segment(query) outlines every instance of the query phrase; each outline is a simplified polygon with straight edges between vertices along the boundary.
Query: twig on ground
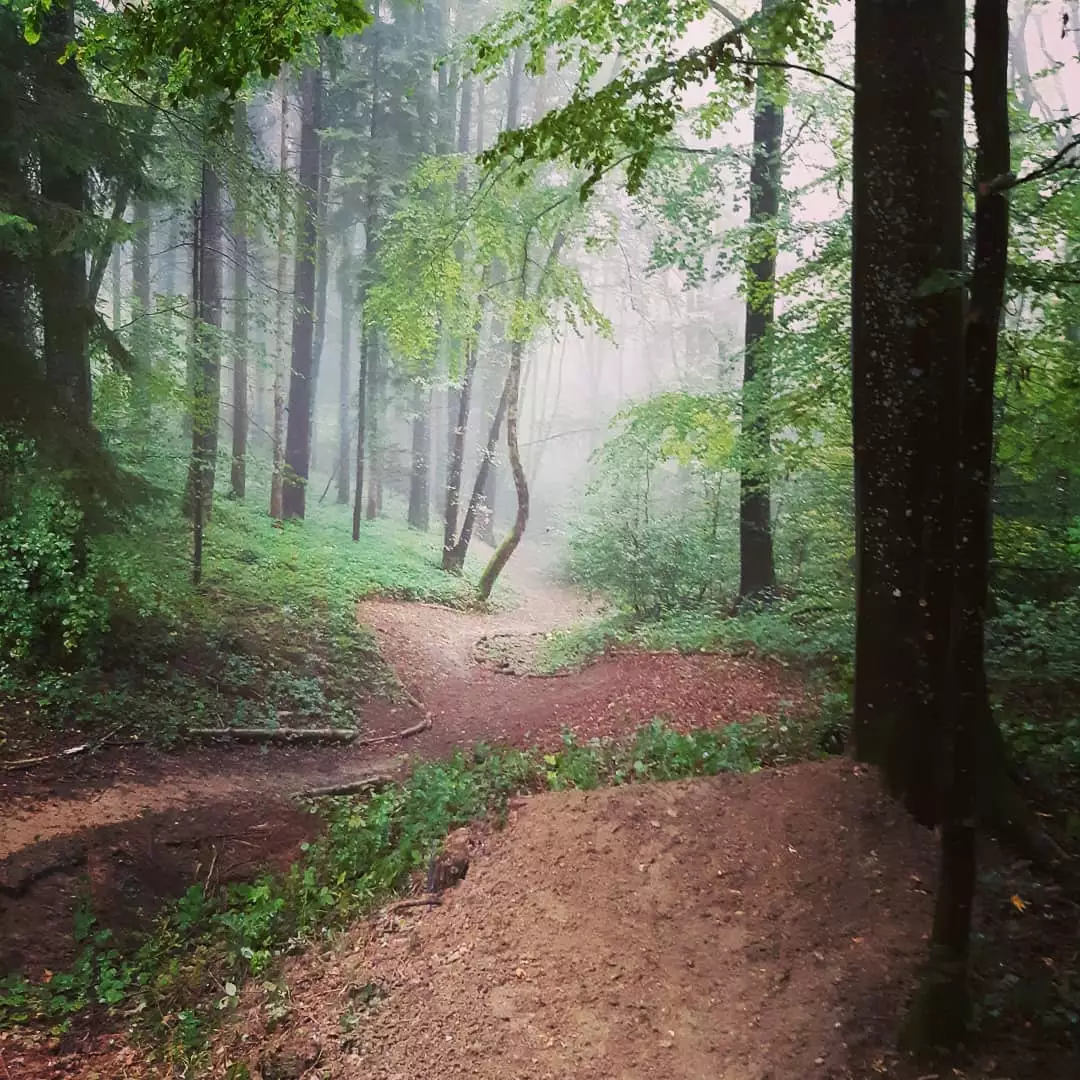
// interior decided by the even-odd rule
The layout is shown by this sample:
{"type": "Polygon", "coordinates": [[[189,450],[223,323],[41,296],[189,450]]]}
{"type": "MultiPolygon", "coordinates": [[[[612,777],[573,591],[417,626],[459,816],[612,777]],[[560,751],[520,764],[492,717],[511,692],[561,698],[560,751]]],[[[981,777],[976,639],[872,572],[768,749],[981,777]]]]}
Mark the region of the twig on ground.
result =
{"type": "Polygon", "coordinates": [[[3,769],[10,771],[31,767],[51,761],[77,756],[82,753],[98,749],[121,730],[123,725],[118,725],[100,739],[71,747],[53,754],[39,756],[3,763],[3,769]]]}
{"type": "Polygon", "coordinates": [[[218,855],[216,844],[213,849],[212,859],[206,879],[204,887],[204,892],[209,892],[211,879],[215,869],[218,855]]]}
{"type": "Polygon", "coordinates": [[[393,777],[386,775],[375,775],[364,778],[332,785],[310,788],[297,791],[292,794],[293,799],[310,799],[334,796],[359,794],[386,786],[393,782],[393,777]]]}
{"type": "Polygon", "coordinates": [[[368,746],[386,742],[401,740],[421,733],[429,729],[432,725],[431,716],[426,716],[421,722],[397,732],[384,736],[361,740],[358,745],[363,746],[368,746]]]}

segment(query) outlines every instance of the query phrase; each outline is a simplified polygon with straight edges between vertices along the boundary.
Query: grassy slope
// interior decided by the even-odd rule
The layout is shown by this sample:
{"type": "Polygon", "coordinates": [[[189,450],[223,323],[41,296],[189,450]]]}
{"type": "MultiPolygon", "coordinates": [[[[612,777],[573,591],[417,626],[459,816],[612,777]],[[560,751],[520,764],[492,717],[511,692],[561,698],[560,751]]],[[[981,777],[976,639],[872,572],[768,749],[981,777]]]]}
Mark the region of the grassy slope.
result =
{"type": "Polygon", "coordinates": [[[355,603],[364,596],[380,595],[452,605],[470,604],[478,568],[472,561],[460,579],[441,572],[437,540],[387,518],[363,523],[358,544],[351,540],[351,515],[347,507],[318,505],[303,523],[276,524],[264,513],[262,501],[239,504],[219,495],[206,533],[203,584],[198,590],[190,582],[190,527],[171,506],[149,509],[132,531],[101,539],[101,556],[118,596],[113,628],[99,657],[60,670],[0,673],[0,706],[8,735],[5,755],[21,756],[40,739],[42,727],[137,734],[167,743],[186,725],[354,725],[357,707],[372,696],[393,696],[396,684],[378,655],[372,635],[355,624],[355,603]]]}

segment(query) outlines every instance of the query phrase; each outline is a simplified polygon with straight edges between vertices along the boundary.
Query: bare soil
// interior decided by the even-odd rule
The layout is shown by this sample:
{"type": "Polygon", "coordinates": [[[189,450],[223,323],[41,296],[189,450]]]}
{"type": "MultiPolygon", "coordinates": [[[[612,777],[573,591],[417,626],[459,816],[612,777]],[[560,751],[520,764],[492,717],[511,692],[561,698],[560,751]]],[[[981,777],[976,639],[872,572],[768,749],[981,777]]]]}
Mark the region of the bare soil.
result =
{"type": "Polygon", "coordinates": [[[215,883],[252,877],[266,867],[287,864],[318,828],[318,818],[302,812],[291,793],[405,769],[413,756],[434,757],[483,742],[524,747],[557,745],[564,727],[584,738],[625,732],[661,713],[686,726],[710,725],[772,712],[805,696],[798,679],[779,666],[726,657],[665,654],[616,654],[566,678],[508,678],[478,664],[473,654],[478,640],[488,633],[536,634],[573,623],[591,611],[578,595],[550,584],[524,565],[511,578],[518,606],[494,614],[391,601],[365,601],[358,606],[359,621],[375,629],[382,654],[415,701],[405,706],[378,700],[363,703],[364,730],[358,743],[317,748],[262,747],[227,744],[168,752],[139,745],[110,746],[92,754],[54,760],[29,771],[0,771],[0,972],[20,968],[34,974],[72,959],[71,918],[80,899],[88,899],[100,923],[122,935],[145,922],[162,904],[212,869],[215,883]],[[420,735],[399,741],[390,736],[427,717],[432,725],[420,735]]]}
{"type": "MultiPolygon", "coordinates": [[[[473,857],[466,878],[436,909],[412,908],[371,921],[328,950],[291,960],[273,995],[256,988],[246,995],[237,1024],[223,1034],[215,1050],[215,1076],[233,1062],[245,1062],[254,1077],[486,1080],[706,1080],[861,1080],[877,1076],[939,1076],[933,1069],[919,1074],[889,1050],[922,961],[932,905],[933,839],[881,793],[875,777],[843,760],[751,775],[521,799],[505,833],[473,832],[473,857]],[[269,1022],[271,1001],[288,1001],[285,1019],[269,1022]]],[[[997,1071],[993,1057],[950,1075],[977,1077],[1064,1076],[1060,1060],[1025,1072],[997,1071]]]]}

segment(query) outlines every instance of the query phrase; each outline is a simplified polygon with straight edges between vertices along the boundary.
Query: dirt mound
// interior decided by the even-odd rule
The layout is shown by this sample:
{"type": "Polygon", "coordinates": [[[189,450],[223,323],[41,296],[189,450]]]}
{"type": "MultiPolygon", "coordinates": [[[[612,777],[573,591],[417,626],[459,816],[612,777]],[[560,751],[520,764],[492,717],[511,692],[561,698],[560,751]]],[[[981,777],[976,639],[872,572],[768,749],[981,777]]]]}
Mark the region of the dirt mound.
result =
{"type": "Polygon", "coordinates": [[[844,760],[749,776],[542,796],[520,802],[506,831],[486,838],[461,885],[445,895],[441,909],[410,909],[361,929],[331,952],[298,959],[289,967],[289,1014],[279,1027],[266,1026],[266,1002],[249,999],[242,1029],[223,1040],[214,1057],[220,1074],[227,1060],[248,1060],[254,1076],[370,1077],[374,1080],[416,1080],[428,1076],[528,1080],[633,1080],[657,1077],[738,1080],[808,1080],[871,1075],[859,1067],[889,1041],[923,950],[931,903],[923,884],[932,870],[932,837],[881,796],[876,781],[844,760]]]}

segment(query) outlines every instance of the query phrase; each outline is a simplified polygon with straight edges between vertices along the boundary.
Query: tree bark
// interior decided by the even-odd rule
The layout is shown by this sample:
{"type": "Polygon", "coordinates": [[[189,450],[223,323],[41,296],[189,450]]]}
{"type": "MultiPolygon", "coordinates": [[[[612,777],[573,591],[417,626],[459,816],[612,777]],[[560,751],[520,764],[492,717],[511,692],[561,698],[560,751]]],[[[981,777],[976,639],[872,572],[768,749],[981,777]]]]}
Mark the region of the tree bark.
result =
{"type": "Polygon", "coordinates": [[[317,211],[319,177],[322,80],[320,68],[313,66],[305,70],[301,83],[302,122],[298,178],[299,186],[297,240],[295,266],[295,296],[292,341],[292,356],[282,498],[282,512],[285,519],[302,519],[305,514],[306,488],[309,475],[313,374],[313,344],[316,272],[317,211]]]}
{"type": "Polygon", "coordinates": [[[362,315],[360,336],[357,405],[356,472],[354,492],[352,527],[352,538],[354,542],[359,541],[363,510],[365,449],[366,433],[366,403],[368,372],[368,351],[371,332],[362,315]]]}
{"type": "Polygon", "coordinates": [[[959,397],[958,371],[963,353],[963,133],[964,5],[962,0],[913,0],[901,9],[863,0],[857,5],[854,138],[852,307],[853,421],[857,526],[857,595],[855,733],[858,755],[882,766],[888,785],[921,823],[934,826],[940,819],[940,775],[953,566],[953,477],[959,397]]]}
{"type": "Polygon", "coordinates": [[[352,255],[352,234],[349,230],[344,236],[339,283],[341,333],[339,375],[337,486],[336,502],[341,505],[349,505],[351,461],[351,363],[353,306],[352,255]]]}
{"type": "Polygon", "coordinates": [[[519,544],[527,526],[529,511],[529,494],[526,476],[521,460],[518,433],[518,416],[524,344],[516,339],[512,345],[508,379],[507,432],[508,454],[517,497],[517,510],[513,526],[483,571],[478,588],[480,599],[487,601],[501,572],[519,544]]]}
{"type": "Polygon", "coordinates": [[[381,449],[380,415],[383,403],[380,341],[377,328],[372,325],[368,347],[367,370],[368,382],[367,431],[369,474],[366,510],[365,515],[369,521],[378,517],[381,507],[382,460],[381,449]]]}
{"type": "MultiPolygon", "coordinates": [[[[40,224],[44,251],[37,274],[43,332],[43,353],[46,378],[70,421],[85,429],[91,425],[92,397],[89,338],[92,313],[88,307],[88,287],[85,251],[68,241],[72,223],[88,210],[87,178],[84,167],[45,137],[38,150],[41,200],[49,210],[40,224]]],[[[48,56],[58,64],[75,34],[74,3],[63,2],[55,4],[45,19],[43,46],[48,56]]],[[[89,93],[77,63],[71,58],[54,76],[58,89],[70,95],[75,103],[89,93]]]]}
{"type": "Polygon", "coordinates": [[[278,79],[278,90],[280,103],[279,130],[279,179],[280,183],[277,230],[278,254],[277,258],[274,339],[273,418],[273,435],[270,516],[280,520],[283,515],[283,488],[286,433],[285,429],[286,371],[285,317],[287,298],[288,256],[284,241],[288,223],[288,209],[285,184],[288,176],[289,96],[287,75],[283,69],[278,79]]]}
{"type": "Polygon", "coordinates": [[[456,395],[457,411],[449,433],[446,491],[444,518],[443,570],[454,570],[454,551],[456,537],[465,443],[471,400],[472,385],[479,354],[479,337],[480,327],[478,318],[472,341],[467,344],[466,361],[461,384],[456,395]]]}
{"type": "Polygon", "coordinates": [[[318,190],[316,276],[315,301],[315,318],[313,338],[312,409],[310,439],[313,467],[314,456],[317,452],[317,408],[318,380],[325,340],[330,257],[328,220],[333,151],[333,145],[322,147],[322,157],[318,190]]]}
{"type": "Polygon", "coordinates": [[[974,10],[974,58],[971,76],[973,109],[977,135],[974,245],[965,336],[959,457],[956,467],[955,590],[950,638],[951,728],[947,733],[939,879],[931,941],[931,961],[909,1030],[920,1044],[954,1045],[965,1036],[971,1012],[968,978],[971,921],[976,877],[976,819],[980,781],[997,773],[979,758],[994,736],[984,661],[985,628],[991,547],[995,379],[1007,264],[1009,213],[1007,194],[992,184],[1011,171],[1007,78],[1009,31],[1007,0],[976,0],[974,10]]]}
{"type": "Polygon", "coordinates": [[[408,525],[426,533],[430,523],[430,476],[432,392],[430,386],[418,383],[414,385],[412,432],[412,460],[408,517],[408,525]]]}
{"type": "Polygon", "coordinates": [[[482,507],[487,509],[486,497],[495,465],[496,448],[512,390],[512,376],[508,371],[495,412],[491,419],[486,446],[484,448],[460,535],[450,554],[449,560],[444,558],[444,569],[461,573],[476,521],[482,507]]]}
{"type": "MultiPolygon", "coordinates": [[[[246,202],[246,193],[242,188],[244,182],[241,178],[233,195],[232,227],[234,259],[233,289],[234,339],[234,363],[233,374],[231,492],[233,497],[242,500],[246,494],[246,470],[249,424],[248,248],[246,202]]],[[[242,157],[247,157],[249,141],[246,106],[237,103],[234,113],[234,141],[242,157]]]]}
{"type": "MultiPolygon", "coordinates": [[[[751,235],[747,263],[744,364],[742,395],[742,427],[740,445],[740,598],[747,599],[769,596],[776,588],[771,519],[771,401],[772,397],[771,334],[775,311],[777,224],[782,178],[783,107],[775,101],[777,71],[761,66],[757,70],[752,162],[749,194],[751,235]]],[[[775,0],[762,0],[761,19],[768,21],[775,7],[775,0]]]]}
{"type": "Polygon", "coordinates": [[[195,316],[194,339],[195,374],[191,413],[192,447],[187,486],[187,500],[194,532],[193,579],[197,585],[201,579],[203,536],[204,527],[211,514],[216,468],[220,402],[220,366],[217,331],[221,328],[221,185],[215,169],[205,160],[202,166],[201,192],[193,266],[195,290],[195,316]]]}
{"type": "Polygon", "coordinates": [[[132,267],[132,318],[135,324],[132,339],[132,352],[136,365],[133,375],[133,399],[136,418],[144,430],[149,420],[150,402],[149,380],[151,364],[151,346],[150,320],[152,305],[151,282],[151,205],[144,199],[139,199],[134,208],[135,234],[133,238],[132,267]]]}

